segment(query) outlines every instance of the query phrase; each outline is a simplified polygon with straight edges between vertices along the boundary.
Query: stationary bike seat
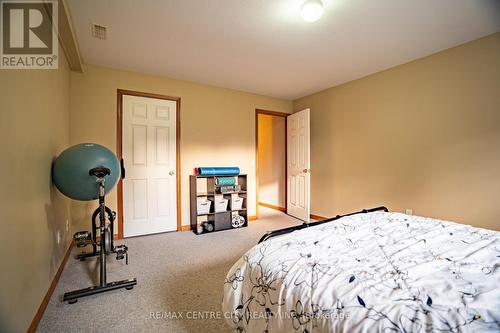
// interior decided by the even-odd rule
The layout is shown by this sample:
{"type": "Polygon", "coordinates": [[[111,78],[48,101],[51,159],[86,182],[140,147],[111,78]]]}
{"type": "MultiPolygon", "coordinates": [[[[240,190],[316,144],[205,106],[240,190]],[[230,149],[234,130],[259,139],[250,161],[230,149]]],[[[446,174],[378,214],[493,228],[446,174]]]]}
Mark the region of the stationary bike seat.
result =
{"type": "Polygon", "coordinates": [[[89,170],[89,174],[90,176],[94,176],[99,178],[103,178],[105,176],[110,175],[111,172],[109,168],[101,167],[97,167],[89,170]]]}

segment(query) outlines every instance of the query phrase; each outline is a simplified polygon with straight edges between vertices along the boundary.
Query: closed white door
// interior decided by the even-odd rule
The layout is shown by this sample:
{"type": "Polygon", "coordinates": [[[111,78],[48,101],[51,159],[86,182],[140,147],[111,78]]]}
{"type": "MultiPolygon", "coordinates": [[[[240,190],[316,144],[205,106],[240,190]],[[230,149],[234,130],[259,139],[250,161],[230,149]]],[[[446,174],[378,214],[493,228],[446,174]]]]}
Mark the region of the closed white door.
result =
{"type": "Polygon", "coordinates": [[[123,225],[125,237],[171,231],[177,230],[176,191],[176,116],[177,102],[168,100],[124,95],[122,103],[123,108],[122,153],[126,175],[123,181],[123,225]]]}
{"type": "Polygon", "coordinates": [[[304,221],[308,222],[310,218],[310,109],[305,110],[295,113],[287,117],[287,209],[287,213],[304,221]]]}

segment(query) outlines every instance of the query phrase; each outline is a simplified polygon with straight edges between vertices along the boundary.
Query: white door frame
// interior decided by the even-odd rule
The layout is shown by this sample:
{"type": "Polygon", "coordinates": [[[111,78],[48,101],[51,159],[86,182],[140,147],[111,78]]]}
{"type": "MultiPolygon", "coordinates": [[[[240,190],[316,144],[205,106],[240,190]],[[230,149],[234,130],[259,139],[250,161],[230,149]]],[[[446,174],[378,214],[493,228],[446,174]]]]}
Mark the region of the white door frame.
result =
{"type": "MultiPolygon", "coordinates": [[[[176,205],[177,215],[177,231],[182,231],[181,198],[180,149],[180,108],[181,98],[163,95],[141,92],[121,89],[117,89],[117,155],[119,160],[122,160],[123,146],[122,142],[123,128],[123,96],[126,95],[150,98],[169,100],[176,102],[176,191],[177,201],[176,205]]],[[[117,192],[118,201],[117,203],[118,239],[123,239],[123,183],[121,178],[118,183],[117,192]]]]}

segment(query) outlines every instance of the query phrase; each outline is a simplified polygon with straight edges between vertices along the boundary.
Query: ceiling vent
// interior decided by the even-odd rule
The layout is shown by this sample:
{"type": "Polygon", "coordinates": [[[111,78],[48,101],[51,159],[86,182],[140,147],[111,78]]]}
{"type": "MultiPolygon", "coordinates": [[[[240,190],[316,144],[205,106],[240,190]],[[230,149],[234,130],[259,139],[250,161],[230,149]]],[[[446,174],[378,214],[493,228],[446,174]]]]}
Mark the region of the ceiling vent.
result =
{"type": "Polygon", "coordinates": [[[104,26],[96,24],[92,24],[92,36],[99,39],[104,40],[106,39],[107,32],[107,28],[104,26]]]}

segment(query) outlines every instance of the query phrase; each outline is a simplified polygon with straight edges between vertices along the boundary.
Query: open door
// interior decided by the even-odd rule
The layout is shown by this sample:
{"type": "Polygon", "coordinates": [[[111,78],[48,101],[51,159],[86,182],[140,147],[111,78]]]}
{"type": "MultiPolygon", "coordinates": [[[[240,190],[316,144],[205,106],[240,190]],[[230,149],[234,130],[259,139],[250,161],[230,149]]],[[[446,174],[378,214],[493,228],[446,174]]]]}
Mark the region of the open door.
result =
{"type": "Polygon", "coordinates": [[[287,192],[287,210],[288,214],[300,219],[308,222],[310,217],[310,109],[305,110],[295,113],[287,117],[287,192]]]}

